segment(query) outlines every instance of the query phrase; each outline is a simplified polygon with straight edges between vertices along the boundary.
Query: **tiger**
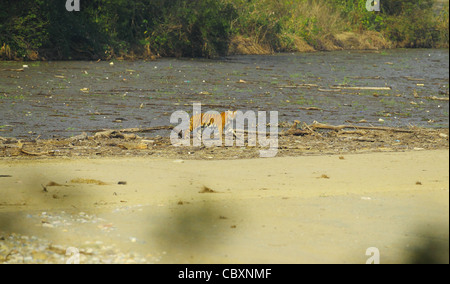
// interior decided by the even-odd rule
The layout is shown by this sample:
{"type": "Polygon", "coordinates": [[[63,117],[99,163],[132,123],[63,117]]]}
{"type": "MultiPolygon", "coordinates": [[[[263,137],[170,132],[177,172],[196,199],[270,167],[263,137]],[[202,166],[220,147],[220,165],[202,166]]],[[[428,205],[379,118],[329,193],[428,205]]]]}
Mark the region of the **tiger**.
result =
{"type": "MultiPolygon", "coordinates": [[[[194,131],[194,126],[196,126],[196,130],[199,126],[202,129],[208,127],[217,127],[221,138],[224,130],[236,119],[237,111],[227,111],[219,114],[209,114],[203,113],[195,115],[190,119],[190,123],[189,130],[185,132],[185,137],[189,137],[190,133],[194,131]]],[[[235,136],[234,130],[233,132],[234,136],[235,136]]]]}

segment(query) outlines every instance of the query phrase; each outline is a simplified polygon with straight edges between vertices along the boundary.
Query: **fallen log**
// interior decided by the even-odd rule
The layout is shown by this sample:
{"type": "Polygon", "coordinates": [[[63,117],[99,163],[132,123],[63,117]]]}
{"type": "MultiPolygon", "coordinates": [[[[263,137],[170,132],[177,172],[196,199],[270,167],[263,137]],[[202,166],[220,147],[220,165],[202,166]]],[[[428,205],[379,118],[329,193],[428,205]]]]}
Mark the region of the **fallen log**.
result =
{"type": "Polygon", "coordinates": [[[349,128],[353,129],[362,130],[368,130],[387,131],[400,132],[407,133],[411,133],[415,132],[414,130],[402,129],[386,127],[374,127],[364,126],[344,125],[340,125],[336,126],[318,123],[319,122],[316,122],[311,125],[308,127],[314,130],[317,129],[328,129],[338,131],[349,128]]]}
{"type": "Polygon", "coordinates": [[[24,69],[22,68],[20,69],[2,69],[2,71],[6,71],[19,72],[24,72],[24,69]]]}

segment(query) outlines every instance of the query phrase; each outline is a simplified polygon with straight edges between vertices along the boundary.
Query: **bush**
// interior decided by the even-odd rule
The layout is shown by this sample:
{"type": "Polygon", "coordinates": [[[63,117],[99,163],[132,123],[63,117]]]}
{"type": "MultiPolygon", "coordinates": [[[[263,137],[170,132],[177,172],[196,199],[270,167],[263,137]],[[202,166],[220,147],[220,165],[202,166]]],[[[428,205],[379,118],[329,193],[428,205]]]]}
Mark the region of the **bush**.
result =
{"type": "Polygon", "coordinates": [[[398,47],[422,47],[429,48],[437,45],[437,43],[442,41],[441,34],[439,30],[439,20],[434,13],[433,8],[433,0],[384,0],[382,8],[386,21],[386,27],[384,31],[388,38],[394,42],[396,42],[398,47]]]}
{"type": "Polygon", "coordinates": [[[384,33],[386,37],[400,47],[433,47],[439,45],[448,45],[448,17],[436,17],[433,11],[434,0],[383,0],[381,3],[381,12],[368,12],[365,8],[366,0],[339,0],[335,1],[327,0],[341,7],[344,16],[348,17],[352,24],[366,30],[375,30],[384,33]]]}
{"type": "Polygon", "coordinates": [[[227,54],[231,31],[231,22],[235,14],[233,6],[214,0],[177,0],[166,6],[162,12],[161,24],[156,25],[154,30],[148,38],[148,42],[160,55],[170,56],[208,57],[209,58],[227,54]]]}
{"type": "Polygon", "coordinates": [[[9,59],[17,58],[22,59],[26,59],[29,57],[34,57],[37,52],[43,45],[47,41],[50,36],[48,32],[49,22],[47,18],[40,12],[40,8],[44,1],[22,1],[19,6],[16,1],[6,0],[0,4],[0,43],[5,43],[5,49],[10,49],[9,59]],[[27,10],[23,8],[27,6],[27,10]]]}

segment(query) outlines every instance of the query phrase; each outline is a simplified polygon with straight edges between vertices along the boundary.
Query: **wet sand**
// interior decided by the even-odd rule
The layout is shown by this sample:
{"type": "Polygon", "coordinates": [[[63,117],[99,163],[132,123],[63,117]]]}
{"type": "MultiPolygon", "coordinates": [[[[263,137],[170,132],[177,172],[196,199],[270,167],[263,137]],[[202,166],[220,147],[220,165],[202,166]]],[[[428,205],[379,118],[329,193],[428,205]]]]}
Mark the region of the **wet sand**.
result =
{"type": "Polygon", "coordinates": [[[7,158],[0,160],[0,262],[66,262],[65,249],[73,247],[80,249],[82,263],[128,262],[163,263],[365,263],[369,256],[365,255],[367,247],[379,248],[381,263],[403,263],[431,261],[448,262],[449,218],[449,150],[405,151],[404,152],[288,157],[268,159],[228,160],[180,160],[150,157],[79,159],[60,158],[32,160],[16,160],[7,158]],[[19,247],[17,243],[27,244],[19,247]]]}

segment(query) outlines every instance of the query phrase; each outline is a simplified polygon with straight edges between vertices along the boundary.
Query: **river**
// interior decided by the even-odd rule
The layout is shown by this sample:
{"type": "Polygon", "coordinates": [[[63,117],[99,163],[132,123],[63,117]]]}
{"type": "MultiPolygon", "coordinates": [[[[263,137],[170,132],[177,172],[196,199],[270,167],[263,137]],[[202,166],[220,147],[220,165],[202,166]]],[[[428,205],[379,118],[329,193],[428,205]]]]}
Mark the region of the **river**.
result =
{"type": "MultiPolygon", "coordinates": [[[[232,56],[215,60],[166,58],[151,62],[139,61],[92,62],[80,61],[42,62],[0,62],[0,136],[26,139],[70,137],[81,133],[110,128],[114,129],[170,125],[169,120],[172,113],[178,110],[192,112],[192,103],[202,102],[203,110],[279,111],[279,122],[292,122],[296,119],[309,124],[315,121],[332,124],[350,124],[399,127],[413,126],[439,128],[449,126],[449,49],[397,49],[380,51],[346,51],[248,56],[232,56]]],[[[168,135],[163,131],[159,135],[168,135]]]]}

